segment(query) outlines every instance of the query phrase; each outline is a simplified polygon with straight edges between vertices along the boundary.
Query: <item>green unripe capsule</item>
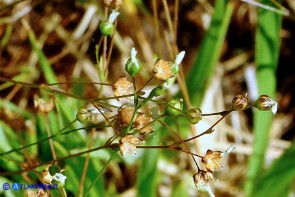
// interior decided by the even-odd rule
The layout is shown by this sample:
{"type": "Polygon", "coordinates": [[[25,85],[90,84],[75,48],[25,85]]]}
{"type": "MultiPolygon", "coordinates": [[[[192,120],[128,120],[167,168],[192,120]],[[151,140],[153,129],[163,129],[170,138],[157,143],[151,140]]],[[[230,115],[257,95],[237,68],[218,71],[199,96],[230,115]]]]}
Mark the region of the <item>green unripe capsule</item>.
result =
{"type": "Polygon", "coordinates": [[[48,171],[49,172],[51,176],[53,176],[57,173],[60,173],[61,172],[61,168],[57,165],[53,164],[54,165],[49,166],[48,171]]]}
{"type": "Polygon", "coordinates": [[[114,29],[114,25],[108,21],[103,21],[105,22],[101,22],[99,25],[99,28],[101,32],[102,35],[105,36],[111,36],[113,33],[114,29]]]}
{"type": "Polygon", "coordinates": [[[202,118],[202,111],[198,108],[194,108],[189,110],[186,112],[186,115],[191,124],[195,124],[199,122],[202,118]]]}
{"type": "Polygon", "coordinates": [[[126,64],[125,65],[125,69],[128,74],[133,77],[134,77],[140,72],[142,68],[142,64],[141,63],[136,57],[135,61],[133,58],[129,58],[126,64]]]}
{"type": "Polygon", "coordinates": [[[149,98],[157,97],[162,95],[163,93],[164,95],[165,89],[163,86],[157,86],[159,87],[155,87],[150,93],[148,97],[149,98]]]}
{"type": "Polygon", "coordinates": [[[180,69],[178,64],[176,64],[174,63],[171,68],[171,71],[175,74],[173,75],[177,75],[178,74],[180,69]]]}
{"type": "Polygon", "coordinates": [[[84,108],[80,108],[77,114],[76,115],[77,120],[83,124],[88,123],[92,121],[92,114],[88,109],[84,108]]]}
{"type": "Polygon", "coordinates": [[[174,99],[170,101],[169,101],[166,106],[165,109],[165,114],[175,116],[177,116],[181,114],[183,109],[183,100],[181,99],[174,99]]]}

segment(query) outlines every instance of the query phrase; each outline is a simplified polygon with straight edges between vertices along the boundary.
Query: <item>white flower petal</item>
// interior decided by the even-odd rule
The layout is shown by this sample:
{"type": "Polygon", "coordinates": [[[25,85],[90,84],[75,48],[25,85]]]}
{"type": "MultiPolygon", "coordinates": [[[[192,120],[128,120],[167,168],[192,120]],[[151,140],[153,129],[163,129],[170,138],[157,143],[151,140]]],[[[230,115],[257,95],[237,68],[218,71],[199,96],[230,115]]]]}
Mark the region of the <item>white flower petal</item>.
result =
{"type": "Polygon", "coordinates": [[[166,81],[163,85],[164,89],[168,89],[172,86],[170,85],[169,85],[166,81]]]}
{"type": "Polygon", "coordinates": [[[273,101],[272,108],[271,109],[273,114],[276,114],[277,110],[278,107],[277,102],[273,101]]]}
{"type": "Polygon", "coordinates": [[[109,16],[108,20],[110,23],[114,23],[114,21],[115,21],[117,17],[120,13],[115,10],[112,10],[111,14],[109,16]]]}
{"type": "Polygon", "coordinates": [[[136,62],[137,60],[136,61],[136,56],[137,52],[135,48],[132,48],[131,51],[131,56],[132,62],[136,62]]]}
{"type": "Polygon", "coordinates": [[[60,173],[56,173],[53,177],[53,180],[55,180],[62,184],[65,184],[65,179],[66,181],[67,177],[60,173]]]}
{"type": "Polygon", "coordinates": [[[221,157],[225,157],[231,152],[236,149],[236,145],[231,145],[231,146],[227,148],[227,150],[223,153],[221,153],[221,157]]]}
{"type": "Polygon", "coordinates": [[[179,65],[183,59],[185,54],[185,51],[181,51],[176,57],[175,62],[178,66],[179,65]]]}

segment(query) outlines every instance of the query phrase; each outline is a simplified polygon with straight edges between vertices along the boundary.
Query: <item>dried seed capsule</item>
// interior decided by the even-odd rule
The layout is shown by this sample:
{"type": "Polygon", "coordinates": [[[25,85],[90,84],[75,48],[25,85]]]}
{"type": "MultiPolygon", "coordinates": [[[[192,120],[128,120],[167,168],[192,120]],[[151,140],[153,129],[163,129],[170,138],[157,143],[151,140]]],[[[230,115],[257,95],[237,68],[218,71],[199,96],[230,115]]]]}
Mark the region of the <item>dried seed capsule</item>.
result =
{"type": "Polygon", "coordinates": [[[54,108],[54,103],[52,98],[50,98],[50,99],[47,103],[44,99],[37,97],[35,97],[34,100],[34,106],[39,112],[47,114],[47,113],[51,112],[54,108]]]}
{"type": "Polygon", "coordinates": [[[181,99],[172,99],[172,100],[168,102],[165,108],[165,114],[175,116],[177,116],[181,114],[183,109],[183,100],[181,99]]]}
{"type": "Polygon", "coordinates": [[[221,167],[221,163],[222,153],[221,151],[217,151],[207,150],[206,155],[201,159],[203,160],[201,160],[203,164],[204,164],[206,169],[210,172],[214,172],[214,170],[219,168],[221,167]]]}
{"type": "Polygon", "coordinates": [[[139,114],[136,118],[134,122],[134,128],[140,131],[138,132],[143,135],[143,134],[150,133],[153,131],[152,127],[150,123],[153,121],[152,117],[143,113],[139,114]]]}
{"type": "Polygon", "coordinates": [[[195,124],[199,122],[202,118],[202,111],[198,108],[194,108],[189,110],[186,112],[186,115],[191,124],[195,124]]]}
{"type": "Polygon", "coordinates": [[[125,108],[121,108],[118,113],[117,118],[117,126],[122,127],[127,127],[131,121],[134,111],[134,108],[132,107],[123,107],[125,108]]]}
{"type": "Polygon", "coordinates": [[[122,0],[104,0],[104,4],[108,7],[113,9],[117,9],[121,6],[122,2],[122,0]]]}
{"type": "Polygon", "coordinates": [[[206,186],[207,185],[213,180],[214,180],[214,177],[212,173],[208,171],[203,170],[199,170],[198,172],[193,175],[194,184],[195,184],[198,189],[202,186],[206,186]]]}
{"type": "Polygon", "coordinates": [[[121,96],[131,94],[132,90],[131,92],[131,86],[132,88],[133,84],[127,80],[127,77],[120,77],[113,85],[112,87],[114,92],[114,95],[117,96],[121,96]]]}
{"type": "Polygon", "coordinates": [[[158,60],[155,63],[153,71],[154,73],[154,77],[160,80],[162,80],[164,81],[176,75],[172,71],[173,62],[172,61],[158,60]]]}
{"type": "Polygon", "coordinates": [[[144,141],[138,138],[131,134],[127,134],[126,136],[122,137],[119,141],[120,154],[125,157],[126,153],[131,154],[136,154],[136,145],[138,145],[144,143],[144,141]]]}
{"type": "Polygon", "coordinates": [[[261,95],[255,102],[253,106],[262,111],[267,111],[271,109],[274,115],[276,113],[277,109],[277,102],[276,102],[273,100],[267,95],[261,95]]]}
{"type": "Polygon", "coordinates": [[[245,95],[237,95],[233,98],[232,103],[232,110],[244,110],[248,108],[249,106],[249,101],[247,95],[247,94],[245,95]]]}

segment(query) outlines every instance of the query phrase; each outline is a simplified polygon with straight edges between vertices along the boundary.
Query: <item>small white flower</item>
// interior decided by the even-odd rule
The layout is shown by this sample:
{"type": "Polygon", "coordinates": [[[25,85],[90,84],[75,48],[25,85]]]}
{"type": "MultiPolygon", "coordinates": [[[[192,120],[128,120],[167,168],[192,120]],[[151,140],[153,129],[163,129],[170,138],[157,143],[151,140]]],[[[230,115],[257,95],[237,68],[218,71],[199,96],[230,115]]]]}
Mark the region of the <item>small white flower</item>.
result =
{"type": "Polygon", "coordinates": [[[120,13],[115,10],[112,10],[111,14],[109,16],[108,21],[113,24],[117,17],[120,13]]]}
{"type": "Polygon", "coordinates": [[[179,65],[183,59],[185,54],[185,51],[181,51],[176,57],[175,62],[175,64],[179,65]]]}
{"type": "Polygon", "coordinates": [[[166,82],[163,84],[163,87],[166,89],[168,89],[172,86],[166,82]]]}
{"type": "Polygon", "coordinates": [[[66,181],[67,177],[60,173],[56,173],[53,177],[53,180],[55,180],[61,184],[64,185],[65,183],[65,179],[66,181]]]}

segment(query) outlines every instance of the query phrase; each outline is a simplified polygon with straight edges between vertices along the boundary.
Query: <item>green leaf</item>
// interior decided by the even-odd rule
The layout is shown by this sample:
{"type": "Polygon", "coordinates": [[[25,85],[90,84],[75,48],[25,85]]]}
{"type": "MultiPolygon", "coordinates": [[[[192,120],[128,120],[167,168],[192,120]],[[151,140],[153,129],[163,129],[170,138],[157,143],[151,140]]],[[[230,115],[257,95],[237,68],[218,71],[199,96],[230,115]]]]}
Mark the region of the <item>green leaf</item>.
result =
{"type": "MultiPolygon", "coordinates": [[[[257,77],[259,94],[266,94],[274,99],[276,88],[276,79],[275,75],[278,59],[280,48],[280,38],[281,24],[282,16],[274,12],[267,10],[263,9],[259,9],[258,23],[258,27],[256,33],[256,39],[255,60],[257,67],[257,77]]],[[[266,149],[268,145],[268,139],[269,131],[273,118],[273,114],[269,112],[254,111],[254,133],[255,137],[254,146],[254,151],[250,159],[248,166],[247,178],[245,186],[245,194],[250,197],[256,189],[255,190],[256,181],[260,174],[263,166],[265,153],[266,149]]],[[[270,2],[266,0],[261,1],[261,3],[266,4],[270,2]]]]}
{"type": "MultiPolygon", "coordinates": [[[[159,154],[159,150],[157,149],[150,149],[145,151],[142,160],[138,174],[137,181],[137,189],[138,193],[137,196],[142,197],[152,197],[157,196],[157,177],[158,173],[157,166],[157,162],[159,154]]],[[[156,143],[156,139],[153,139],[153,142],[156,143]]]]}
{"type": "Polygon", "coordinates": [[[211,76],[220,57],[221,51],[230,20],[232,15],[233,9],[233,1],[223,0],[218,0],[216,3],[214,13],[211,24],[202,42],[196,59],[193,64],[193,66],[187,77],[187,86],[191,101],[194,106],[200,106],[203,97],[210,77],[211,76]]]}
{"type": "Polygon", "coordinates": [[[172,195],[172,197],[189,197],[188,190],[188,188],[185,181],[180,180],[173,188],[172,195]]]}
{"type": "Polygon", "coordinates": [[[38,57],[41,68],[42,72],[43,70],[44,76],[45,78],[48,83],[57,83],[58,81],[47,58],[43,52],[40,46],[39,45],[34,33],[32,30],[29,30],[29,39],[31,43],[33,50],[34,51],[35,51],[38,57]]]}
{"type": "Polygon", "coordinates": [[[257,183],[257,185],[255,191],[252,196],[255,197],[261,197],[268,196],[266,197],[288,196],[289,191],[292,183],[295,179],[295,167],[294,163],[295,147],[295,143],[293,143],[293,145],[287,150],[285,152],[279,159],[274,162],[272,166],[262,177],[257,183]]]}

